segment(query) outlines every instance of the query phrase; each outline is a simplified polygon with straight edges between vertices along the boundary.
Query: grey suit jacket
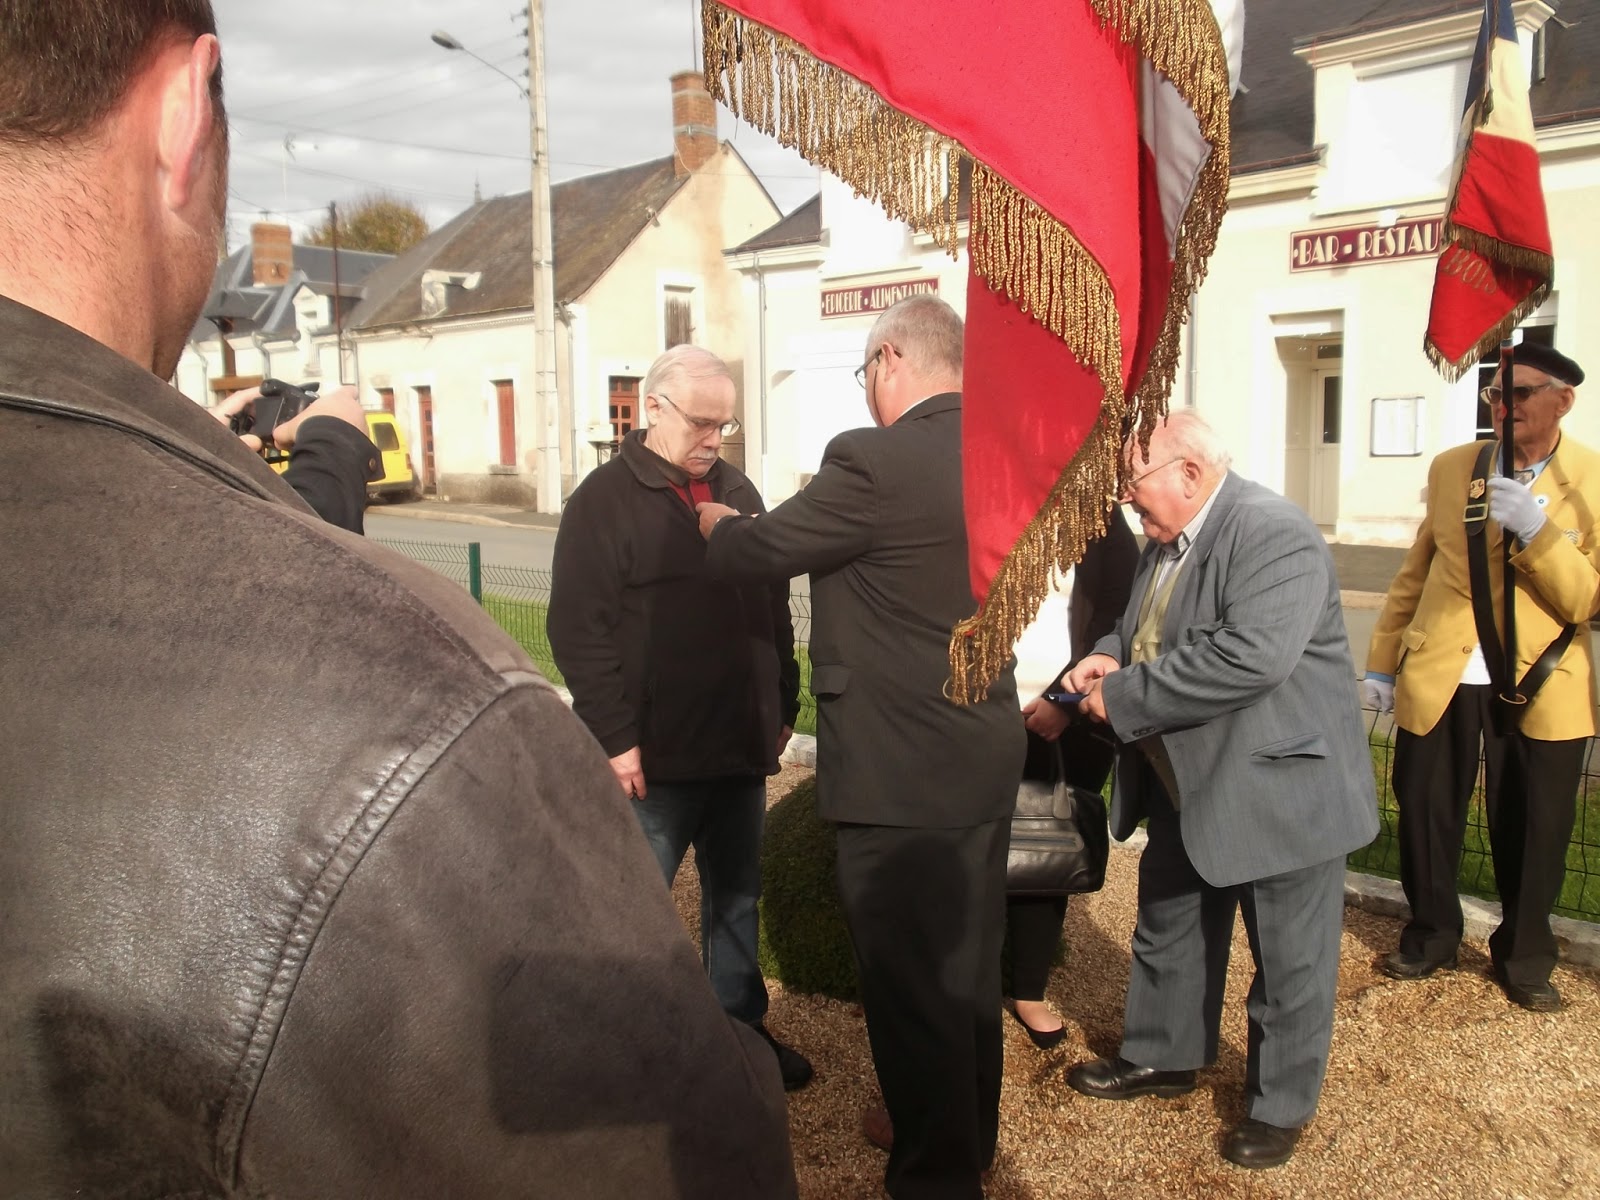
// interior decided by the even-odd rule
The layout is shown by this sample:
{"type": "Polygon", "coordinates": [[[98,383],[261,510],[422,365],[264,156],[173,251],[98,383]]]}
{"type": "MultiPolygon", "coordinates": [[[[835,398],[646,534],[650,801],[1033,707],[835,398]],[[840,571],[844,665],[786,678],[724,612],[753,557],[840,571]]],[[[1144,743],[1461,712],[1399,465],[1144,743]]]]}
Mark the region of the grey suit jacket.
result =
{"type": "Polygon", "coordinates": [[[929,397],[889,427],[849,430],[830,441],[818,472],[803,491],[759,518],[727,518],[717,524],[708,545],[707,570],[727,578],[780,579],[809,571],[812,597],[811,684],[818,711],[818,809],[828,820],[905,827],[953,828],[978,824],[1011,814],[1025,751],[1025,734],[1009,667],[984,702],[960,708],[945,698],[950,629],[975,609],[969,579],[962,493],[959,393],[929,397]]]}
{"type": "MultiPolygon", "coordinates": [[[[1122,667],[1103,682],[1110,725],[1124,743],[1160,734],[1170,756],[1178,786],[1183,843],[1198,873],[1212,885],[1227,886],[1321,863],[1367,844],[1378,832],[1374,774],[1356,698],[1355,676],[1330,552],[1307,514],[1277,494],[1230,472],[1181,569],[1163,628],[1163,653],[1150,663],[1122,667]]],[[[1120,754],[1111,818],[1114,836],[1126,838],[1146,812],[1148,773],[1138,769],[1141,751],[1129,745],[1120,754]]],[[[1160,548],[1146,545],[1123,620],[1095,649],[1127,665],[1137,615],[1160,548]]]]}

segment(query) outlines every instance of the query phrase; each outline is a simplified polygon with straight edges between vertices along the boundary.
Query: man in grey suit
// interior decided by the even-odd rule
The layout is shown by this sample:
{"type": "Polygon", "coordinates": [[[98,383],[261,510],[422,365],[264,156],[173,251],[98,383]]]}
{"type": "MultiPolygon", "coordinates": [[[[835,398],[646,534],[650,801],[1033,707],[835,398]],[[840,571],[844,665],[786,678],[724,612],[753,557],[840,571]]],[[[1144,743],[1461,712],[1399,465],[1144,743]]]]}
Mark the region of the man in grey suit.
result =
{"type": "Polygon", "coordinates": [[[1377,833],[1376,794],[1332,559],[1323,539],[1305,513],[1275,493],[1233,474],[1216,435],[1192,412],[1178,412],[1157,429],[1145,454],[1132,445],[1124,499],[1138,515],[1148,540],[1123,620],[1068,677],[1088,716],[1108,723],[1122,743],[1111,816],[1113,834],[1123,840],[1147,817],[1149,842],[1140,862],[1138,913],[1120,1054],[1077,1065],[1067,1075],[1072,1088],[1097,1099],[1179,1095],[1195,1088],[1196,1069],[1215,1061],[1235,910],[1242,910],[1256,970],[1248,996],[1247,1118],[1227,1134],[1222,1153],[1241,1167],[1270,1167],[1286,1162],[1317,1104],[1331,1040],[1343,907],[1344,857],[1377,833]]]}
{"type": "Polygon", "coordinates": [[[869,1138],[891,1146],[884,1185],[895,1200],[977,1198],[996,1145],[1002,1062],[1000,961],[1009,824],[1026,744],[1010,670],[982,702],[961,708],[945,699],[950,629],[972,612],[961,483],[962,322],[948,304],[930,295],[896,303],[874,323],[859,376],[875,426],[842,433],[829,444],[818,472],[802,492],[758,519],[710,503],[699,506],[711,573],[773,581],[810,571],[813,612],[811,688],[818,702],[818,812],[837,824],[837,882],[857,961],[870,1042],[889,1120],[868,1123],[869,1138]]]}

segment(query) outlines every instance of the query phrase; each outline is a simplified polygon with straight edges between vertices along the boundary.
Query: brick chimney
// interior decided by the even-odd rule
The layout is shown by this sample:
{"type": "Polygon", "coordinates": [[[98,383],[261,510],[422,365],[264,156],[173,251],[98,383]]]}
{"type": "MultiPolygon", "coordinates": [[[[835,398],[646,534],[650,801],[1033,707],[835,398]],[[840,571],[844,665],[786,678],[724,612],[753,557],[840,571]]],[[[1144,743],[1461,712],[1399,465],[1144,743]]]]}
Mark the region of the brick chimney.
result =
{"type": "Polygon", "coordinates": [[[718,152],[717,119],[715,105],[706,89],[703,74],[693,71],[684,71],[671,76],[675,156],[675,175],[680,178],[692,173],[711,160],[718,152]]]}
{"type": "Polygon", "coordinates": [[[257,222],[251,226],[253,282],[256,286],[280,286],[287,282],[293,268],[292,232],[288,225],[257,222]]]}

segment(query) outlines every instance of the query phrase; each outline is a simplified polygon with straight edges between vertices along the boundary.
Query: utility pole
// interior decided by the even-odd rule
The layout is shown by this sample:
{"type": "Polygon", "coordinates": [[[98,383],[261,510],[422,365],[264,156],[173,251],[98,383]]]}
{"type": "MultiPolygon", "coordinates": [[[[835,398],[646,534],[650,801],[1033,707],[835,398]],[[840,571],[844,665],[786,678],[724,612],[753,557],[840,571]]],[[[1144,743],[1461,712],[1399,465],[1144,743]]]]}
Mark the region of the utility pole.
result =
{"type": "Polygon", "coordinates": [[[336,335],[336,375],[340,385],[344,385],[344,373],[342,317],[342,294],[340,282],[338,212],[335,202],[329,202],[329,225],[331,238],[333,293],[331,308],[336,335]]]}
{"type": "Polygon", "coordinates": [[[547,133],[545,113],[545,80],[543,0],[530,0],[527,5],[531,158],[533,295],[534,315],[534,380],[538,466],[537,503],[540,512],[559,513],[562,499],[559,402],[556,385],[552,233],[547,133]]]}

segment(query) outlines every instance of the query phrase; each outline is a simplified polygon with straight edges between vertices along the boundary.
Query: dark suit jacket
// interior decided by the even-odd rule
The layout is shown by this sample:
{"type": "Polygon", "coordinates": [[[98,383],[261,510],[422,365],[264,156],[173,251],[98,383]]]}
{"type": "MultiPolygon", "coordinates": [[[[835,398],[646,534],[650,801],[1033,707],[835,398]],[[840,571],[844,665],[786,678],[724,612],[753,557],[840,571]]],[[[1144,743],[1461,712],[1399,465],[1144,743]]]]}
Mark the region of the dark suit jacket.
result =
{"type": "Polygon", "coordinates": [[[778,579],[810,571],[813,608],[811,689],[818,700],[818,812],[826,819],[850,823],[949,828],[978,824],[1011,814],[1025,747],[1014,682],[1009,668],[984,702],[961,708],[946,699],[949,631],[973,612],[962,501],[959,393],[929,397],[889,427],[851,430],[831,440],[819,471],[803,491],[761,518],[727,518],[717,525],[709,542],[708,570],[729,577],[778,579]]]}
{"type": "MultiPolygon", "coordinates": [[[[1125,665],[1105,678],[1103,693],[1111,727],[1125,743],[1159,734],[1178,782],[1183,845],[1199,874],[1214,887],[1261,879],[1328,861],[1365,845],[1378,833],[1375,781],[1358,704],[1338,585],[1327,544],[1304,512],[1274,492],[1229,472],[1182,566],[1163,625],[1162,652],[1151,662],[1128,666],[1137,618],[1160,548],[1152,541],[1145,546],[1123,621],[1094,648],[1125,665]]],[[[1137,769],[1139,749],[1121,754],[1111,815],[1112,834],[1125,840],[1146,813],[1148,774],[1137,769]]]]}

